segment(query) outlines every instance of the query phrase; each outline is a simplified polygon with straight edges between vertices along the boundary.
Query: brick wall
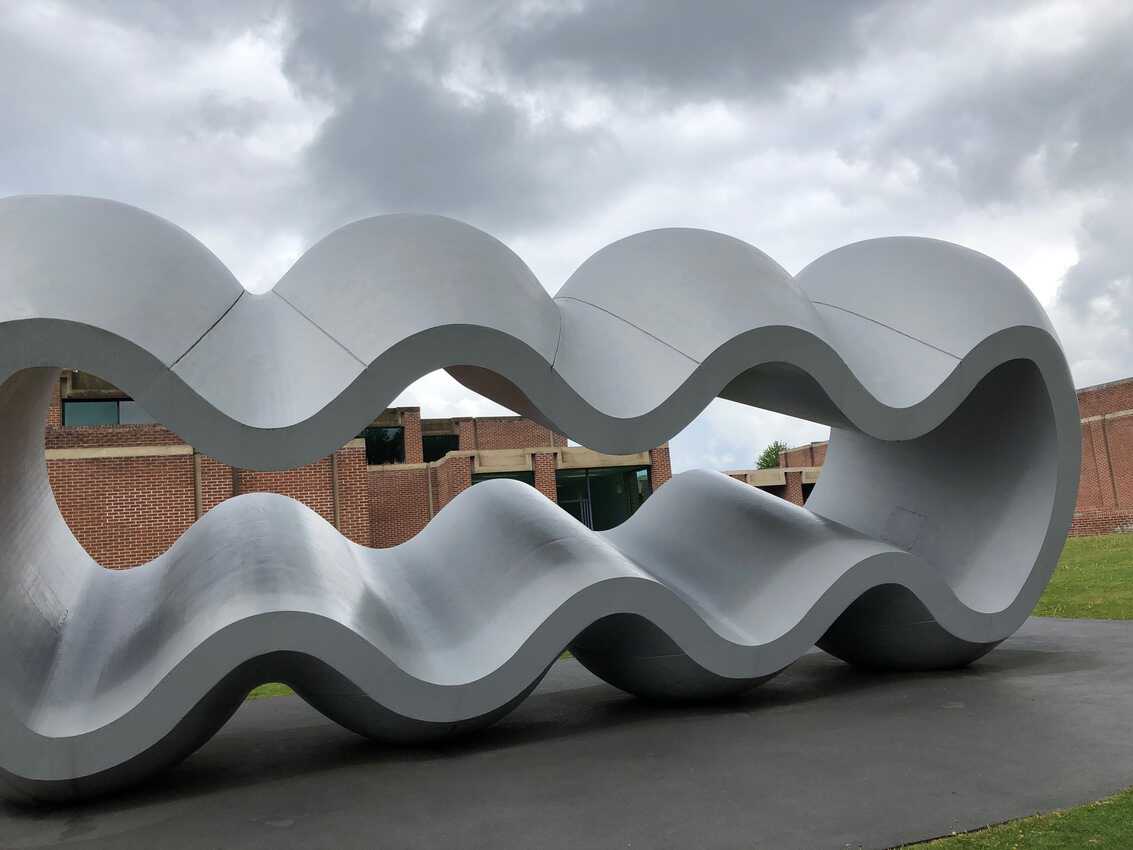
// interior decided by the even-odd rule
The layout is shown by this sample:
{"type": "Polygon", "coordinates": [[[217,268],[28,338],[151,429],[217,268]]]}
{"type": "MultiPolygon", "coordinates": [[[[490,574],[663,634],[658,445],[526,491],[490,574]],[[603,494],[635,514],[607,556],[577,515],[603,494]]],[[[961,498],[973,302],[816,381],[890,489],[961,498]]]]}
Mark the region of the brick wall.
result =
{"type": "Polygon", "coordinates": [[[556,480],[557,458],[555,453],[541,453],[532,453],[532,463],[534,483],[535,488],[552,501],[557,503],[557,485],[556,480]]]}
{"type": "Polygon", "coordinates": [[[1100,424],[1082,423],[1082,451],[1079,488],[1075,512],[1105,508],[1104,499],[1113,495],[1113,491],[1109,486],[1108,473],[1106,477],[1106,491],[1103,495],[1102,479],[1099,473],[1101,467],[1108,471],[1108,456],[1104,449],[1100,424]]]}
{"type": "MultiPolygon", "coordinates": [[[[364,446],[352,443],[329,457],[313,464],[281,472],[239,471],[210,457],[191,453],[163,456],[52,458],[47,461],[49,479],[60,511],[82,546],[103,566],[118,568],[145,563],[165,551],[197,518],[197,499],[194,482],[199,473],[200,508],[203,513],[239,493],[275,492],[287,495],[311,507],[355,542],[370,545],[370,497],[364,446]],[[331,476],[332,465],[337,468],[338,516],[335,512],[335,484],[331,476]]],[[[64,429],[61,424],[61,405],[58,387],[47,414],[44,442],[47,450],[186,446],[176,434],[159,425],[114,425],[64,429]]]]}
{"type": "Polygon", "coordinates": [[[436,495],[435,510],[439,511],[461,492],[471,486],[473,459],[470,455],[450,453],[439,461],[432,467],[436,480],[436,495]]]}
{"type": "Polygon", "coordinates": [[[1077,394],[1081,417],[1086,418],[1126,410],[1133,410],[1133,377],[1080,389],[1077,394]]]}
{"type": "Polygon", "coordinates": [[[119,447],[165,445],[184,445],[184,441],[174,433],[160,426],[152,425],[103,425],[78,428],[67,428],[57,427],[46,432],[45,445],[48,449],[119,447]]]}
{"type": "Polygon", "coordinates": [[[62,515],[85,549],[100,563],[108,567],[132,566],[150,560],[166,550],[195,519],[192,455],[176,456],[65,460],[48,460],[49,479],[62,515]]]}
{"type": "Polygon", "coordinates": [[[382,548],[395,546],[411,538],[421,531],[430,520],[429,475],[430,469],[423,465],[414,467],[401,467],[395,466],[371,467],[368,472],[369,499],[368,505],[371,546],[382,548]]]}
{"type": "Polygon", "coordinates": [[[408,464],[423,463],[423,449],[420,410],[415,408],[402,410],[402,416],[404,448],[404,462],[408,464]]]}
{"type": "Polygon", "coordinates": [[[1082,424],[1082,452],[1080,485],[1071,535],[1082,535],[1133,531],[1133,378],[1078,390],[1078,400],[1082,424]]]}
{"type": "Polygon", "coordinates": [[[517,417],[485,417],[473,419],[459,419],[455,421],[460,440],[460,450],[521,448],[550,446],[555,447],[567,445],[567,438],[529,419],[517,417]]]}
{"type": "Polygon", "coordinates": [[[820,443],[812,443],[811,448],[813,460],[813,466],[821,466],[825,460],[828,444],[827,442],[822,442],[820,443]]]}
{"type": "Polygon", "coordinates": [[[48,412],[46,425],[49,434],[52,429],[56,429],[62,427],[60,391],[60,386],[58,382],[54,385],[53,397],[48,412]]]}
{"type": "MultiPolygon", "coordinates": [[[[48,476],[62,515],[81,544],[100,564],[110,567],[132,566],[147,562],[166,550],[196,519],[194,454],[167,456],[49,459],[48,476]]],[[[330,457],[313,464],[281,472],[258,472],[237,470],[203,454],[199,457],[201,506],[203,513],[239,493],[274,492],[289,496],[314,509],[329,522],[336,523],[330,457]]],[[[336,452],[338,491],[338,527],[346,537],[364,545],[371,545],[370,487],[367,480],[364,448],[349,446],[336,452]]]]}
{"type": "Polygon", "coordinates": [[[364,545],[371,545],[371,519],[369,479],[364,446],[353,442],[336,451],[340,511],[339,530],[352,541],[364,545]]]}
{"type": "Polygon", "coordinates": [[[650,481],[653,491],[672,478],[670,454],[668,444],[650,450],[651,467],[650,472],[650,481]]]}
{"type": "Polygon", "coordinates": [[[785,473],[785,485],[782,489],[781,497],[794,504],[801,506],[805,504],[805,499],[802,484],[802,475],[801,471],[789,471],[785,473]]]}
{"type": "Polygon", "coordinates": [[[813,443],[787,449],[779,454],[779,467],[810,467],[822,465],[825,459],[827,442],[813,443]]]}
{"type": "Polygon", "coordinates": [[[237,494],[266,492],[282,494],[301,502],[317,512],[327,521],[333,523],[335,518],[332,499],[331,462],[326,458],[314,463],[284,471],[260,472],[240,469],[236,470],[234,488],[237,494]]]}
{"type": "Polygon", "coordinates": [[[201,477],[202,513],[208,511],[224,500],[232,497],[236,491],[235,480],[236,470],[206,455],[202,455],[200,459],[201,477]]]}
{"type": "Polygon", "coordinates": [[[1089,510],[1075,513],[1070,532],[1070,536],[1084,536],[1114,533],[1133,533],[1133,509],[1123,510],[1089,510]]]}

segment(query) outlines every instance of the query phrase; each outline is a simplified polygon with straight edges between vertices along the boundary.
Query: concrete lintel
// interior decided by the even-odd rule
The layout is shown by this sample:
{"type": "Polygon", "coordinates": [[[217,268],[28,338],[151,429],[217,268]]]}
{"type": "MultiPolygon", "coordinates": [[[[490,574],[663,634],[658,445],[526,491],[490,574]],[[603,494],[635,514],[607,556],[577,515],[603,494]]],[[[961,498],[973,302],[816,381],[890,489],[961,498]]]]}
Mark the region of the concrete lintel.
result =
{"type": "MultiPolygon", "coordinates": [[[[554,449],[560,456],[559,467],[566,469],[589,468],[603,468],[625,466],[651,466],[651,458],[648,451],[624,455],[616,455],[604,454],[581,446],[573,447],[568,446],[554,449]]],[[[552,450],[537,450],[541,452],[552,450]]]]}
{"type": "Polygon", "coordinates": [[[734,477],[741,476],[743,480],[750,485],[760,487],[781,486],[786,484],[786,474],[791,473],[801,473],[801,483],[816,483],[821,472],[822,466],[812,466],[810,467],[775,467],[764,469],[730,470],[724,473],[734,477]]]}
{"type": "Polygon", "coordinates": [[[1083,418],[1080,420],[1082,424],[1133,416],[1133,409],[1127,409],[1083,418]]]}
{"type": "Polygon", "coordinates": [[[184,444],[169,445],[96,447],[46,449],[45,454],[47,460],[113,459],[117,458],[183,456],[194,454],[193,446],[184,444]]]}

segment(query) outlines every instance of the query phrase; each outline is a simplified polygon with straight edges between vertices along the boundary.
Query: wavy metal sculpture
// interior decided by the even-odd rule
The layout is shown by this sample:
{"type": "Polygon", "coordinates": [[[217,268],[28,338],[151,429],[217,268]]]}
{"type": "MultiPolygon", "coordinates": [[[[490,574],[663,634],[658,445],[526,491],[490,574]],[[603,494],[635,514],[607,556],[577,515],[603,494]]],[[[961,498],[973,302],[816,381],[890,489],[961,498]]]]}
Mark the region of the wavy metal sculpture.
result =
{"type": "Polygon", "coordinates": [[[283,679],[325,715],[362,734],[393,742],[430,739],[490,723],[522,700],[566,645],[584,665],[617,687],[651,698],[696,699],[738,692],[774,675],[815,644],[855,664],[900,669],[952,668],[985,654],[1022,624],[1049,578],[1069,526],[1079,473],[1079,426],[1074,391],[1058,340],[1036,300],[1012,272],[981,254],[933,239],[887,238],[852,244],[817,259],[794,278],[756,248],[713,232],[673,229],[642,233],[612,244],[586,261],[552,300],[521,260],[498,241],[464,224],[433,216],[386,215],[342,227],[314,247],[266,295],[247,294],[215,256],[177,227],[140,210],[100,199],[44,196],[0,200],[0,770],[10,794],[45,799],[85,796],[123,786],[188,754],[221,727],[252,685],[283,679]],[[595,449],[618,454],[645,449],[671,437],[717,396],[830,424],[834,432],[821,479],[804,510],[713,472],[678,474],[620,528],[592,533],[525,484],[489,481],[459,496],[415,539],[388,551],[357,547],[304,505],[277,495],[241,495],[210,511],[150,565],[121,573],[100,568],[74,539],[54,503],[43,454],[44,415],[59,366],[79,366],[107,378],[200,450],[245,469],[285,468],[323,457],[352,437],[412,379],[444,367],[466,385],[595,449]]]}

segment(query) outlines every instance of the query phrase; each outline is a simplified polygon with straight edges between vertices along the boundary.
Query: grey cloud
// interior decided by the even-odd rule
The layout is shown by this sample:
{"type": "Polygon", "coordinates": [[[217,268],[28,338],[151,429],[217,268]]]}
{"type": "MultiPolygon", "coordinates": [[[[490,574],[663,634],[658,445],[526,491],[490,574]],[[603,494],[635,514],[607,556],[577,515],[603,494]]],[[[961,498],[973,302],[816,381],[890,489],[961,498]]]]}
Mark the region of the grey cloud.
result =
{"type": "Polygon", "coordinates": [[[356,4],[313,4],[297,2],[290,5],[288,19],[289,41],[283,64],[284,71],[296,86],[308,94],[333,99],[337,96],[347,97],[356,89],[380,85],[382,75],[396,71],[390,40],[404,17],[396,8],[372,9],[356,4]]]}
{"type": "Polygon", "coordinates": [[[540,159],[541,149],[561,142],[533,130],[510,104],[493,95],[476,104],[461,104],[454,96],[411,79],[386,80],[378,90],[353,96],[326,122],[308,155],[317,183],[337,189],[336,214],[344,207],[354,215],[380,210],[429,211],[486,218],[511,225],[515,220],[546,214],[542,207],[554,186],[540,159]]]}
{"type": "MultiPolygon", "coordinates": [[[[1111,199],[1085,216],[1079,241],[1081,252],[1079,260],[1066,274],[1060,296],[1062,303],[1084,313],[1090,305],[1102,299],[1112,303],[1122,303],[1133,306],[1133,186],[1129,186],[1120,199],[1111,199]]],[[[1133,321],[1127,326],[1133,330],[1133,321]]]]}
{"type": "Polygon", "coordinates": [[[175,0],[69,0],[68,5],[91,16],[129,29],[148,32],[153,36],[181,45],[187,42],[203,42],[238,31],[263,27],[279,17],[282,0],[194,0],[190,2],[175,0]]]}
{"type": "Polygon", "coordinates": [[[555,115],[536,121],[515,101],[495,92],[460,93],[444,83],[444,74],[451,69],[451,58],[431,39],[396,40],[405,35],[404,18],[398,10],[351,7],[296,7],[284,69],[299,90],[329,103],[333,110],[305,155],[316,195],[325,199],[322,221],[327,227],[349,218],[386,211],[429,211],[469,218],[480,226],[508,231],[537,225],[560,212],[586,191],[588,166],[610,145],[599,131],[570,129],[555,115]]]}
{"type": "Polygon", "coordinates": [[[1027,192],[1025,168],[1036,166],[1055,188],[1073,191],[1108,183],[1119,171],[1133,165],[1133,103],[1128,95],[1133,88],[1133,57],[1128,48],[1133,39],[1133,14],[1126,14],[1113,21],[1089,47],[1052,60],[1042,53],[1026,63],[996,65],[976,79],[949,89],[943,97],[928,99],[904,118],[884,129],[875,139],[851,152],[853,156],[878,160],[905,158],[923,165],[927,182],[948,185],[972,203],[1014,202],[1027,192]]]}
{"type": "Polygon", "coordinates": [[[608,0],[575,5],[549,4],[528,15],[501,15],[497,22],[500,54],[514,73],[535,75],[545,80],[567,73],[583,77],[592,85],[606,89],[637,87],[676,98],[755,98],[772,92],[807,75],[850,64],[867,52],[869,27],[876,13],[889,4],[880,0],[861,2],[838,0],[751,2],[740,0],[702,4],[668,0],[608,0]]]}
{"type": "Polygon", "coordinates": [[[1127,376],[1133,369],[1133,187],[1128,187],[1121,196],[1107,199],[1085,217],[1078,240],[1079,259],[1066,274],[1052,309],[1052,315],[1070,359],[1075,378],[1081,384],[1092,384],[1127,376]]]}

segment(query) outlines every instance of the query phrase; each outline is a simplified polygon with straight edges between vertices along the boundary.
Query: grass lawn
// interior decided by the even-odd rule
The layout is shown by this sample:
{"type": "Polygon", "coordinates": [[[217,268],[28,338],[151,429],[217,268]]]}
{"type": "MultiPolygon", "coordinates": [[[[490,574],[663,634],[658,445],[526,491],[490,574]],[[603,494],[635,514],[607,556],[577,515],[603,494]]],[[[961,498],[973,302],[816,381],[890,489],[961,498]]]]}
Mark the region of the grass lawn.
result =
{"type": "Polygon", "coordinates": [[[253,690],[247,695],[246,699],[251,700],[269,697],[290,695],[294,693],[291,688],[286,685],[279,683],[267,683],[259,686],[253,690]]]}
{"type": "Polygon", "coordinates": [[[1104,536],[1072,538],[1068,540],[1058,565],[1047,588],[1033,612],[1037,616],[1102,619],[1133,619],[1133,534],[1113,534],[1104,536]]]}
{"type": "Polygon", "coordinates": [[[1070,848],[1109,848],[1124,850],[1133,844],[1133,788],[1109,798],[1065,811],[1059,811],[1018,820],[976,831],[916,845],[920,848],[935,850],[1066,850],[1070,848]]]}

